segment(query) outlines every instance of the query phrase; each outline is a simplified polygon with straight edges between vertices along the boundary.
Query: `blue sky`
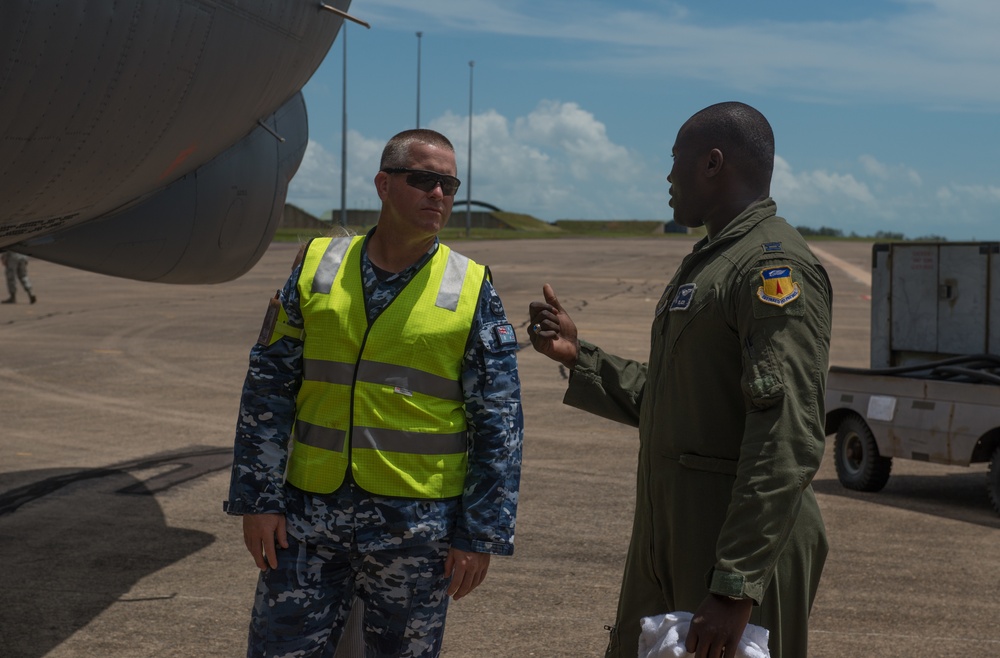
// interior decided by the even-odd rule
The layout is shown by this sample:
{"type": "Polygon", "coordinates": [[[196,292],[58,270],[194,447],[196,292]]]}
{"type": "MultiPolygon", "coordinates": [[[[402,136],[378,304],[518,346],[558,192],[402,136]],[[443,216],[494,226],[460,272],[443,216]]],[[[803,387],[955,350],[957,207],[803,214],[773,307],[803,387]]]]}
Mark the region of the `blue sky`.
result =
{"type": "MultiPolygon", "coordinates": [[[[544,219],[669,219],[668,192],[669,153],[678,128],[694,112],[718,101],[739,100],[759,108],[769,119],[776,133],[777,157],[772,192],[780,211],[793,225],[824,226],[865,235],[887,230],[913,237],[940,235],[952,240],[1000,240],[1000,38],[1000,9],[995,0],[878,0],[814,3],[772,0],[632,1],[592,0],[354,0],[349,12],[371,23],[371,30],[347,23],[347,207],[379,208],[372,182],[384,142],[395,133],[417,125],[417,31],[421,31],[420,125],[444,132],[455,144],[464,201],[468,180],[469,62],[473,60],[471,198],[544,219]]],[[[344,45],[340,37],[304,91],[310,120],[310,145],[290,190],[289,201],[317,214],[340,206],[344,45]]]]}

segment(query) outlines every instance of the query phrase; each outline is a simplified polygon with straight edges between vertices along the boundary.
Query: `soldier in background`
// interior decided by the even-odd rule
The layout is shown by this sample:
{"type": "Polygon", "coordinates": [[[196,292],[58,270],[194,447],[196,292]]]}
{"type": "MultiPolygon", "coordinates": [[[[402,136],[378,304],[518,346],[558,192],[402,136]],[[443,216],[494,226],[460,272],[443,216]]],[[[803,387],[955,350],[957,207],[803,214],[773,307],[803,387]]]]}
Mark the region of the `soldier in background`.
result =
{"type": "Polygon", "coordinates": [[[28,260],[26,256],[12,251],[5,251],[0,254],[0,259],[4,265],[9,297],[0,303],[7,304],[16,303],[17,281],[19,281],[28,295],[31,304],[36,303],[37,299],[33,292],[32,286],[27,274],[27,266],[28,260]]]}
{"type": "Polygon", "coordinates": [[[250,627],[247,656],[329,655],[338,644],[355,597],[359,598],[367,657],[434,657],[440,653],[448,598],[460,599],[484,581],[492,554],[511,555],[519,484],[523,422],[516,358],[517,341],[486,268],[450,250],[436,238],[449,218],[458,183],[453,145],[441,133],[418,129],[397,134],[386,145],[374,183],[383,205],[376,227],[363,237],[314,239],[273,301],[252,354],[241,403],[227,512],[243,516],[244,541],[261,572],[250,627]]]}

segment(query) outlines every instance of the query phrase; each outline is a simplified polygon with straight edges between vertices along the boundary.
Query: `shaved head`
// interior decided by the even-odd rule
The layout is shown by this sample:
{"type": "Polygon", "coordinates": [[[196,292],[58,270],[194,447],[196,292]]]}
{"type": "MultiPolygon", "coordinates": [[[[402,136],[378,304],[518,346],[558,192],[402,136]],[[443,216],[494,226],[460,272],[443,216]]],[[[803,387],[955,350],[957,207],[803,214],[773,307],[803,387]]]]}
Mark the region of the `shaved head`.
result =
{"type": "Polygon", "coordinates": [[[688,131],[694,143],[705,149],[719,148],[729,163],[740,170],[748,182],[764,189],[769,188],[774,162],[775,147],[772,128],[764,116],[751,106],[738,102],[725,102],[710,106],[694,114],[685,124],[683,130],[688,131]]]}

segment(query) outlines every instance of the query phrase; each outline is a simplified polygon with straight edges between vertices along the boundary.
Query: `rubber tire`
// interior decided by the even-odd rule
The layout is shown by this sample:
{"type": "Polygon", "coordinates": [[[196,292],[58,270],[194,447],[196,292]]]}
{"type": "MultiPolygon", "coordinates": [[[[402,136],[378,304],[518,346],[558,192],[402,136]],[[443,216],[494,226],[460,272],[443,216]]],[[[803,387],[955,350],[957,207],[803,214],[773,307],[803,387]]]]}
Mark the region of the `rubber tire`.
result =
{"type": "Polygon", "coordinates": [[[834,454],[836,471],[841,484],[846,488],[859,491],[874,492],[881,490],[886,484],[891,473],[892,459],[880,455],[875,439],[870,429],[861,417],[853,414],[845,417],[839,426],[835,441],[834,454]]]}
{"type": "Polygon", "coordinates": [[[994,451],[989,467],[987,475],[988,478],[987,485],[988,494],[994,510],[998,514],[1000,514],[1000,445],[994,451]]]}

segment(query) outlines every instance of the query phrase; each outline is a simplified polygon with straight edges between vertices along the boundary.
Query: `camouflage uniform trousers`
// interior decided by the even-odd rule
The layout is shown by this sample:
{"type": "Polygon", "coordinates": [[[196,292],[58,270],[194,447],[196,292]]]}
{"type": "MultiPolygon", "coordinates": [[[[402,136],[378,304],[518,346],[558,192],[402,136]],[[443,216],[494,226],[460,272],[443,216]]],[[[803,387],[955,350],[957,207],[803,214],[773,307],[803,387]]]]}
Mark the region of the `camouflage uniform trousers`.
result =
{"type": "Polygon", "coordinates": [[[299,514],[291,510],[286,514],[289,549],[277,548],[278,566],[260,574],[250,626],[247,658],[332,658],[348,618],[354,597],[358,597],[364,606],[365,658],[435,658],[440,653],[448,601],[444,566],[450,546],[447,541],[435,541],[401,548],[361,553],[351,540],[344,541],[337,533],[351,524],[337,523],[339,514],[324,519],[312,514],[299,514]]]}
{"type": "Polygon", "coordinates": [[[7,286],[10,297],[12,298],[16,295],[17,289],[17,282],[19,281],[29,296],[33,294],[32,286],[27,274],[27,258],[20,254],[9,252],[4,255],[4,266],[7,286]]]}

